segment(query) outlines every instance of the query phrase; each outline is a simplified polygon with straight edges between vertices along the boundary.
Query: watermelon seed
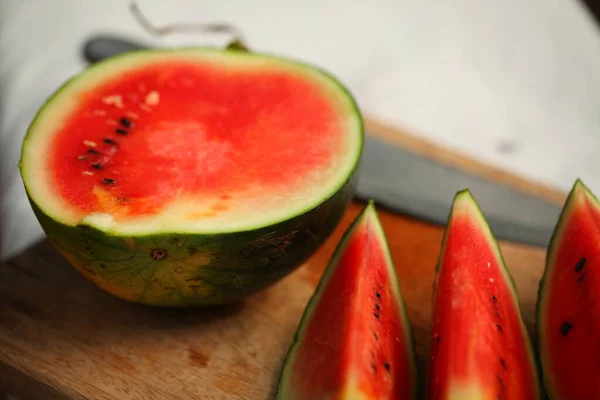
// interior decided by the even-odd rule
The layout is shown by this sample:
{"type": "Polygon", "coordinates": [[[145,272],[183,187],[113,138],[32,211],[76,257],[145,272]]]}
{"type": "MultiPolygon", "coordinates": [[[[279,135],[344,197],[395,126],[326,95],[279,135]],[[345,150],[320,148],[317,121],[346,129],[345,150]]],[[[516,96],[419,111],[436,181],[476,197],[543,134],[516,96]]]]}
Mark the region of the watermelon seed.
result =
{"type": "Polygon", "coordinates": [[[560,330],[560,331],[563,336],[567,335],[572,328],[573,328],[573,324],[572,324],[569,322],[565,322],[561,325],[560,330]]]}
{"type": "Polygon", "coordinates": [[[112,95],[110,96],[104,97],[102,100],[104,104],[111,105],[113,105],[118,108],[123,108],[123,103],[122,96],[118,95],[112,95]]]}
{"type": "Polygon", "coordinates": [[[87,152],[89,154],[96,155],[100,155],[100,154],[97,150],[93,149],[88,149],[87,152]]]}
{"type": "Polygon", "coordinates": [[[81,155],[76,158],[79,160],[84,160],[88,159],[84,156],[81,155]]]}
{"type": "Polygon", "coordinates": [[[575,272],[579,272],[583,270],[586,262],[586,258],[584,257],[582,257],[576,264],[574,268],[575,270],[575,272]]]}
{"type": "Polygon", "coordinates": [[[107,178],[103,178],[103,183],[108,184],[114,184],[116,181],[113,179],[107,178]]]}
{"type": "Polygon", "coordinates": [[[164,259],[167,257],[167,253],[166,250],[159,248],[155,248],[157,249],[153,249],[150,254],[153,259],[157,261],[159,261],[164,259]]]}
{"type": "Polygon", "coordinates": [[[379,319],[379,314],[378,313],[374,313],[372,314],[376,317],[375,318],[379,319]]]}
{"type": "Polygon", "coordinates": [[[160,96],[158,92],[154,90],[147,94],[145,98],[145,102],[146,104],[154,106],[159,104],[160,100],[160,96]]]}
{"type": "Polygon", "coordinates": [[[504,389],[505,388],[505,384],[503,380],[503,378],[498,375],[497,376],[497,380],[499,385],[501,389],[504,389]]]}
{"type": "Polygon", "coordinates": [[[377,371],[376,365],[373,363],[371,363],[371,367],[374,373],[378,372],[377,371]]]}
{"type": "Polygon", "coordinates": [[[91,147],[95,147],[98,145],[95,142],[87,140],[85,140],[83,141],[84,145],[91,147]]]}
{"type": "Polygon", "coordinates": [[[499,332],[502,332],[503,330],[502,326],[500,324],[496,324],[496,327],[499,332]]]}
{"type": "Polygon", "coordinates": [[[105,143],[111,145],[117,145],[117,143],[113,140],[108,138],[104,138],[103,141],[105,143]]]}
{"type": "Polygon", "coordinates": [[[93,172],[87,171],[83,171],[84,176],[85,175],[90,175],[88,176],[94,175],[93,172]]]}
{"type": "Polygon", "coordinates": [[[101,269],[102,268],[106,268],[106,265],[104,264],[100,264],[101,269]]]}
{"type": "Polygon", "coordinates": [[[385,371],[390,371],[390,364],[388,362],[384,362],[384,368],[387,370],[385,371]]]}
{"type": "Polygon", "coordinates": [[[141,103],[140,102],[139,107],[140,109],[146,112],[151,112],[152,110],[148,105],[141,103]]]}
{"type": "Polygon", "coordinates": [[[117,134],[122,135],[126,135],[128,132],[126,130],[119,128],[118,127],[115,131],[117,134]]]}
{"type": "Polygon", "coordinates": [[[123,117],[118,121],[126,128],[130,128],[132,126],[132,122],[128,119],[124,117],[123,117]]]}
{"type": "Polygon", "coordinates": [[[375,308],[378,312],[380,309],[380,308],[379,304],[376,303],[375,306],[375,308]]]}
{"type": "Polygon", "coordinates": [[[506,363],[506,361],[502,358],[500,358],[499,361],[502,367],[505,369],[507,368],[506,363]]]}
{"type": "Polygon", "coordinates": [[[377,298],[381,298],[381,294],[378,292],[376,292],[376,296],[377,298]]]}
{"type": "Polygon", "coordinates": [[[492,295],[492,300],[495,302],[499,301],[498,300],[498,298],[494,295],[492,295]]]}
{"type": "Polygon", "coordinates": [[[577,282],[582,282],[584,279],[585,275],[580,275],[577,280],[577,282]]]}
{"type": "Polygon", "coordinates": [[[96,169],[103,169],[103,166],[101,164],[97,163],[92,163],[91,166],[96,169]]]}
{"type": "Polygon", "coordinates": [[[376,341],[380,340],[379,339],[379,338],[376,332],[372,331],[373,336],[376,341]]]}

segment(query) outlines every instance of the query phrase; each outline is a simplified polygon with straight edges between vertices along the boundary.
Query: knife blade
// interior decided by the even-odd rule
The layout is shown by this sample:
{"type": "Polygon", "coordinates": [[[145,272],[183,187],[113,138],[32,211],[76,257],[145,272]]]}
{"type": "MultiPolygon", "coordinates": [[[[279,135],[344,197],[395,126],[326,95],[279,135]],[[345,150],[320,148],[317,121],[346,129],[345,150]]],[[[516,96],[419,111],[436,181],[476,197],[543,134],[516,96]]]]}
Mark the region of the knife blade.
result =
{"type": "MultiPolygon", "coordinates": [[[[494,233],[498,238],[531,245],[545,247],[550,239],[561,210],[560,206],[541,198],[519,191],[504,184],[492,181],[463,170],[447,166],[436,161],[380,140],[367,132],[355,198],[363,201],[374,199],[377,204],[393,212],[407,215],[442,226],[446,223],[454,194],[459,190],[469,188],[477,199],[494,233]]],[[[116,55],[149,47],[139,42],[117,36],[99,35],[86,39],[82,49],[83,57],[91,64],[116,55]]]]}

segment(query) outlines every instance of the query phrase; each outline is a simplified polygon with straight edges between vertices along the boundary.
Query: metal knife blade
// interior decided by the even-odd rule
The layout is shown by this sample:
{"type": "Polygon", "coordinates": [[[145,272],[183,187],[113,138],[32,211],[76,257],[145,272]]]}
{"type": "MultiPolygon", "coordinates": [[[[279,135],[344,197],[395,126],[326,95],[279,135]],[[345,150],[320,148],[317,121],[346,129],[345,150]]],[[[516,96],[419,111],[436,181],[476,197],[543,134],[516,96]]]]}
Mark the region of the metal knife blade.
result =
{"type": "MultiPolygon", "coordinates": [[[[444,225],[447,221],[453,196],[458,190],[469,188],[477,199],[494,233],[498,238],[543,247],[547,246],[561,210],[559,206],[544,199],[521,192],[503,184],[488,180],[465,171],[447,166],[430,159],[382,141],[367,132],[356,197],[361,200],[374,199],[376,203],[394,212],[405,214],[436,224],[444,225]]],[[[91,37],[86,40],[83,47],[83,55],[87,61],[93,63],[118,54],[145,48],[144,44],[121,37],[104,35],[91,37]]]]}

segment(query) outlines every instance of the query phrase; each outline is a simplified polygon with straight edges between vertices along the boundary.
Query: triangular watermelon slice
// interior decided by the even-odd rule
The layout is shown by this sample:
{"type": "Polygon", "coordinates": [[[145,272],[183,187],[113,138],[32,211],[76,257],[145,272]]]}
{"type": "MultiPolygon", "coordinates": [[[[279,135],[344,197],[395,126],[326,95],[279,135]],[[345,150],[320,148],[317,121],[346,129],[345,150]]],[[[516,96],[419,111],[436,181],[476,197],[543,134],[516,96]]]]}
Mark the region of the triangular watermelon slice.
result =
{"type": "Polygon", "coordinates": [[[532,400],[540,397],[539,380],[531,342],[522,319],[515,288],[504,262],[498,245],[477,203],[469,191],[458,192],[455,198],[442,245],[435,286],[435,302],[430,355],[428,397],[432,400],[532,400]]]}
{"type": "Polygon", "coordinates": [[[600,203],[594,195],[581,181],[577,179],[567,199],[549,246],[545,272],[540,286],[537,323],[538,343],[546,391],[551,400],[583,400],[600,399],[600,292],[597,285],[600,281],[598,270],[600,266],[600,203]]]}
{"type": "Polygon", "coordinates": [[[334,399],[338,400],[363,399],[413,399],[416,391],[416,372],[412,336],[395,270],[389,252],[387,242],[373,203],[369,203],[345,234],[306,309],[283,367],[277,398],[281,400],[311,400],[334,399]]]}

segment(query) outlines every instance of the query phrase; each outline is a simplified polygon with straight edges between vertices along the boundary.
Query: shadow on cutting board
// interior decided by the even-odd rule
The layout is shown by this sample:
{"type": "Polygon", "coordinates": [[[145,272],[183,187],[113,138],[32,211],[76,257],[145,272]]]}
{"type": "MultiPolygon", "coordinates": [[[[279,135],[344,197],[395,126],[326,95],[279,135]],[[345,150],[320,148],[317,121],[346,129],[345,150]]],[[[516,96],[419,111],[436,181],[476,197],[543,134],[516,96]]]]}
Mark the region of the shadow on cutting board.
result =
{"type": "MultiPolygon", "coordinates": [[[[81,381],[86,379],[85,367],[78,369],[81,364],[99,364],[98,371],[111,379],[110,375],[137,382],[144,375],[151,375],[153,384],[158,376],[169,381],[159,388],[168,393],[168,387],[179,387],[186,374],[206,373],[200,383],[227,382],[246,382],[246,387],[238,393],[267,393],[273,399],[281,366],[309,297],[315,290],[306,275],[311,274],[304,267],[274,286],[256,294],[245,301],[231,305],[204,308],[162,309],[125,302],[99,289],[71,267],[46,239],[0,265],[0,340],[10,343],[18,354],[28,354],[26,363],[39,364],[35,369],[50,365],[59,370],[51,379],[60,379],[61,374],[76,374],[81,381]]],[[[418,363],[422,388],[425,382],[426,358],[419,356],[418,363]]],[[[188,390],[193,394],[193,379],[188,390]]]]}

